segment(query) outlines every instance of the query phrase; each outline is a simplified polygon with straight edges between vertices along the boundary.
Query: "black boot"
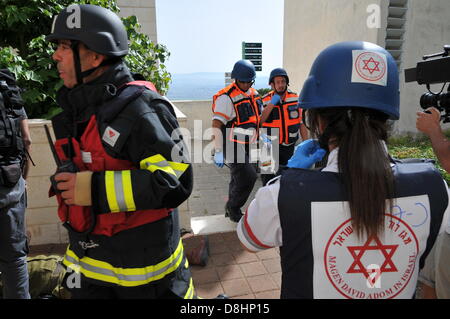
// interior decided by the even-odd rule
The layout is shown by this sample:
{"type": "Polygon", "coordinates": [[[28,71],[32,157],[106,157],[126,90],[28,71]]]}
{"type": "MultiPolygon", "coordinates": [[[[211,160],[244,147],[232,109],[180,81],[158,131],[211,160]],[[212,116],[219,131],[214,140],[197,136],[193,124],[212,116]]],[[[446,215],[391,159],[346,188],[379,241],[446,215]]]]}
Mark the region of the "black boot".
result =
{"type": "Polygon", "coordinates": [[[229,217],[232,222],[238,223],[240,219],[241,219],[243,215],[240,209],[241,208],[234,209],[236,208],[232,208],[227,205],[225,207],[225,217],[229,217]]]}

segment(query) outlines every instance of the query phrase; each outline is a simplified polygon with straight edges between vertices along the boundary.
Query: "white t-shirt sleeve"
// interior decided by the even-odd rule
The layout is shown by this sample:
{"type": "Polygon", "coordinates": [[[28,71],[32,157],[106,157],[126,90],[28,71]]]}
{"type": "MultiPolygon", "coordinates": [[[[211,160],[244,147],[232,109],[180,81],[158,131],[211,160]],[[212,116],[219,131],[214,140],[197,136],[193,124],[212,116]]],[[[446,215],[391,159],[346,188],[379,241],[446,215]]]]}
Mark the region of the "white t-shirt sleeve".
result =
{"type": "MultiPolygon", "coordinates": [[[[447,207],[443,217],[442,222],[438,236],[434,244],[432,249],[426,259],[424,268],[420,271],[418,280],[423,283],[435,289],[436,264],[437,266],[436,254],[437,242],[441,240],[440,236],[443,236],[443,233],[446,232],[450,234],[450,200],[449,204],[447,207]]],[[[445,186],[447,189],[448,195],[450,199],[450,192],[445,181],[444,182],[445,186]]]]}
{"type": "Polygon", "coordinates": [[[236,116],[233,104],[229,96],[225,94],[223,94],[216,99],[215,108],[213,112],[214,113],[213,117],[213,121],[215,119],[220,121],[224,124],[225,124],[231,120],[236,116]]]}
{"type": "Polygon", "coordinates": [[[237,229],[237,234],[242,244],[248,249],[256,252],[275,247],[279,247],[282,246],[282,233],[278,209],[278,195],[280,186],[279,181],[277,181],[270,185],[260,188],[256,194],[255,198],[249,206],[245,214],[238,224],[237,229]]]}
{"type": "Polygon", "coordinates": [[[446,232],[450,234],[450,190],[449,190],[446,182],[444,181],[445,186],[447,189],[449,199],[449,203],[443,217],[441,227],[439,233],[439,234],[446,231],[446,232]]]}

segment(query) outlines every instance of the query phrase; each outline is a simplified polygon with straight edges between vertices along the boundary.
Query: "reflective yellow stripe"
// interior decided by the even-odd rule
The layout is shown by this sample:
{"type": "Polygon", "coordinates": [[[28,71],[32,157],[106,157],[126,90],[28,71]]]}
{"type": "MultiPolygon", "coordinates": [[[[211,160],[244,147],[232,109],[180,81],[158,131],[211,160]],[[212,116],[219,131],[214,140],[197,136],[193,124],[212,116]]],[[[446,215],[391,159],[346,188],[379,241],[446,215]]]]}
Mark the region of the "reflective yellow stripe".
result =
{"type": "Polygon", "coordinates": [[[167,173],[172,175],[177,176],[173,169],[169,166],[159,167],[161,166],[152,165],[148,165],[147,169],[151,171],[151,172],[155,172],[157,170],[161,170],[166,172],[167,173]]]}
{"type": "Polygon", "coordinates": [[[130,170],[126,170],[122,171],[105,171],[105,182],[106,194],[109,207],[110,211],[114,213],[124,211],[135,211],[136,209],[133,194],[131,179],[131,174],[130,170]]]}
{"type": "Polygon", "coordinates": [[[157,170],[161,170],[167,173],[175,176],[178,178],[186,171],[189,166],[189,164],[174,162],[168,161],[160,154],[155,155],[145,159],[140,162],[140,169],[146,169],[153,173],[157,170]]]}
{"type": "Polygon", "coordinates": [[[152,156],[141,161],[140,164],[141,169],[146,169],[153,173],[157,170],[161,170],[164,171],[169,174],[176,176],[176,174],[173,170],[169,165],[165,158],[162,155],[158,154],[153,156],[152,156]]]}
{"type": "Polygon", "coordinates": [[[168,162],[170,166],[175,172],[178,178],[186,171],[189,166],[189,164],[173,162],[170,161],[168,162]]]}
{"type": "Polygon", "coordinates": [[[194,293],[194,289],[192,277],[190,278],[189,287],[184,297],[184,299],[193,299],[194,293]]]}
{"type": "Polygon", "coordinates": [[[134,211],[137,209],[136,208],[133,195],[131,179],[131,174],[130,170],[124,170],[126,171],[122,171],[122,179],[124,198],[127,209],[127,211],[134,211]]]}
{"type": "Polygon", "coordinates": [[[119,212],[119,206],[117,200],[115,191],[114,178],[114,171],[106,171],[105,174],[105,185],[108,204],[111,212],[119,212]]]}
{"type": "MultiPolygon", "coordinates": [[[[157,264],[140,268],[122,268],[114,267],[109,263],[93,259],[85,256],[79,259],[73,251],[68,247],[63,263],[68,267],[73,269],[77,269],[87,277],[101,281],[112,283],[122,286],[131,287],[146,284],[163,278],[177,269],[180,265],[183,259],[183,246],[181,240],[180,241],[177,248],[173,254],[163,261],[157,264]]],[[[189,292],[189,288],[188,293],[193,294],[193,292],[189,292]]]]}

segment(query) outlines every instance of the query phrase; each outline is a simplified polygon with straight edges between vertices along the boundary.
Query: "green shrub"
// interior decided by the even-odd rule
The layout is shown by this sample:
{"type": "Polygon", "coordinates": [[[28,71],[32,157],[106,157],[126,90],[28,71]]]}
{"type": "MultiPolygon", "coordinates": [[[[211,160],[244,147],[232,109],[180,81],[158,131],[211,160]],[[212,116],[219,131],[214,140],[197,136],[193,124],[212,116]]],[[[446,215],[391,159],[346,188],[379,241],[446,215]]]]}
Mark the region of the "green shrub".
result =
{"type": "Polygon", "coordinates": [[[271,88],[261,88],[256,90],[258,91],[258,92],[261,97],[263,96],[272,90],[271,88]]]}
{"type": "MultiPolygon", "coordinates": [[[[425,158],[432,159],[436,161],[436,165],[441,173],[444,179],[450,184],[450,176],[441,166],[438,160],[433,151],[430,140],[425,135],[421,134],[415,136],[407,134],[409,135],[403,135],[389,138],[388,145],[389,153],[395,158],[401,159],[410,158],[425,158]]],[[[450,131],[445,132],[447,136],[450,134],[450,131]]]]}
{"type": "MultiPolygon", "coordinates": [[[[24,89],[23,96],[29,118],[48,118],[60,111],[55,102],[56,91],[63,85],[51,58],[53,51],[50,45],[45,40],[45,35],[50,33],[53,16],[75,1],[71,0],[1,0],[0,5],[0,67],[7,67],[15,73],[20,87],[24,89]]],[[[126,57],[126,61],[131,70],[141,74],[148,80],[154,83],[159,92],[163,94],[167,92],[171,76],[164,64],[169,55],[165,46],[151,42],[148,36],[139,32],[140,26],[135,15],[122,19],[127,30],[130,41],[130,54],[126,57]]],[[[83,0],[75,2],[81,4],[93,4],[105,7],[115,12],[120,12],[115,0],[83,0]]]]}

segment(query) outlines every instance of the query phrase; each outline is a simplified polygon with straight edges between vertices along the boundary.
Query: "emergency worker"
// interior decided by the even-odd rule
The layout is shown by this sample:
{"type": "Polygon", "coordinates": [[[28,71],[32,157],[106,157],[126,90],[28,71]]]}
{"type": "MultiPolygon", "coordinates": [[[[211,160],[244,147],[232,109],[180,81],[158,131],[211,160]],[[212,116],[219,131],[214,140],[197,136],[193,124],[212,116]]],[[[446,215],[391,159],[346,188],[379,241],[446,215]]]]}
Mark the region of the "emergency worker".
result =
{"type": "Polygon", "coordinates": [[[20,90],[16,83],[15,75],[7,69],[0,69],[0,275],[3,282],[2,295],[4,299],[30,299],[29,282],[26,259],[28,251],[28,244],[26,235],[25,212],[27,203],[26,190],[26,180],[29,166],[27,155],[31,149],[31,140],[26,112],[24,108],[24,103],[20,95],[20,90]]]}
{"type": "MultiPolygon", "coordinates": [[[[281,68],[276,68],[271,71],[269,78],[269,84],[272,90],[262,97],[264,108],[261,117],[262,127],[267,130],[267,136],[271,142],[275,141],[279,143],[278,156],[278,167],[285,166],[293,154],[295,145],[300,136],[303,141],[308,139],[308,131],[302,122],[302,111],[298,106],[298,95],[289,89],[289,78],[285,69],[281,68]]],[[[264,187],[270,179],[275,178],[275,174],[261,174],[264,187]]]]}
{"type": "Polygon", "coordinates": [[[55,18],[51,33],[46,39],[57,44],[53,57],[64,85],[57,93],[57,101],[63,111],[52,119],[57,153],[63,164],[55,175],[52,190],[57,193],[58,214],[69,233],[69,244],[63,261],[64,265],[81,274],[80,287],[69,287],[73,298],[192,298],[194,294],[193,284],[180,237],[177,207],[188,198],[192,190],[192,169],[184,156],[181,137],[176,131],[179,127],[171,103],[154,91],[150,82],[135,82],[122,58],[128,53],[128,42],[126,30],[119,17],[108,9],[92,5],[72,5],[62,10],[55,18]]]}
{"type": "Polygon", "coordinates": [[[241,207],[244,206],[254,186],[257,176],[255,165],[251,163],[250,153],[251,145],[256,143],[259,134],[260,118],[262,107],[262,100],[258,93],[252,86],[256,77],[255,67],[250,60],[239,60],[234,65],[231,76],[235,81],[218,92],[213,97],[212,111],[213,115],[212,125],[214,134],[214,160],[216,167],[224,167],[225,161],[229,163],[231,178],[229,185],[229,197],[225,207],[226,212],[225,216],[229,217],[231,221],[238,222],[242,216],[241,207]]]}
{"type": "Polygon", "coordinates": [[[341,42],[326,48],[316,59],[301,92],[300,106],[306,113],[306,122],[311,132],[319,141],[309,140],[299,145],[281,176],[259,190],[238,226],[238,236],[245,247],[253,252],[276,246],[280,247],[282,275],[281,298],[353,298],[370,299],[393,298],[413,298],[416,288],[418,274],[439,233],[443,232],[449,215],[447,186],[435,167],[426,161],[416,160],[402,162],[391,158],[386,147],[388,119],[399,120],[399,78],[395,61],[385,49],[369,42],[341,42]],[[326,167],[322,171],[306,170],[324,155],[325,150],[330,151],[326,167]]]}
{"type": "MultiPolygon", "coordinates": [[[[450,299],[450,223],[445,233],[440,234],[433,249],[428,256],[424,267],[419,275],[419,280],[422,284],[421,286],[423,294],[422,298],[427,298],[450,299]]],[[[442,166],[448,172],[450,172],[450,142],[445,135],[440,125],[441,115],[438,109],[432,107],[425,110],[429,112],[417,112],[416,128],[429,137],[433,150],[442,166]]]]}

